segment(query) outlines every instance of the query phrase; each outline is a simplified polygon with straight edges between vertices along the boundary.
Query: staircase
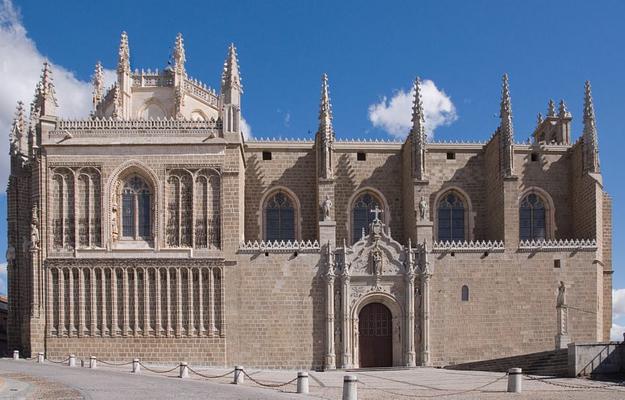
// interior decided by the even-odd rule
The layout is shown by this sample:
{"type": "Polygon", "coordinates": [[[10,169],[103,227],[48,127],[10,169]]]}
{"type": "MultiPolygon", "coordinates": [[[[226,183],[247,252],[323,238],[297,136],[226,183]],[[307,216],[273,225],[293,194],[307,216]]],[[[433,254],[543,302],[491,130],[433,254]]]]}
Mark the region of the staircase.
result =
{"type": "Polygon", "coordinates": [[[445,369],[462,370],[473,370],[495,372],[506,372],[511,368],[522,368],[523,373],[532,375],[536,375],[560,377],[565,377],[569,376],[568,369],[568,349],[532,353],[509,357],[466,363],[446,366],[445,369]]]}

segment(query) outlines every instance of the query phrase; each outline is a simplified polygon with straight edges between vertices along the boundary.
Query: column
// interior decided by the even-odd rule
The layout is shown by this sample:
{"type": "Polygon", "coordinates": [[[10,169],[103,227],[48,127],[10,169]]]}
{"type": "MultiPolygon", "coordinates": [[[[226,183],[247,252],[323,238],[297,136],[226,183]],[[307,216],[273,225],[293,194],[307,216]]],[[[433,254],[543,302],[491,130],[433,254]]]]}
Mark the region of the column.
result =
{"type": "Polygon", "coordinates": [[[181,271],[180,267],[175,269],[176,273],[176,304],[177,308],[176,323],[176,336],[182,336],[182,286],[181,271]]]}
{"type": "Polygon", "coordinates": [[[204,302],[203,283],[203,268],[199,267],[198,270],[198,303],[199,307],[198,308],[199,332],[199,336],[204,336],[205,334],[204,314],[203,311],[204,302]]]}
{"type": "Polygon", "coordinates": [[[415,272],[411,270],[405,275],[406,285],[406,299],[407,307],[405,326],[406,324],[405,334],[406,342],[406,366],[411,367],[416,366],[415,339],[414,329],[415,331],[415,305],[414,288],[415,272]]]}
{"type": "Polygon", "coordinates": [[[429,318],[430,308],[430,282],[431,274],[429,271],[425,271],[422,276],[422,297],[423,295],[422,304],[422,361],[421,359],[422,366],[429,366],[430,364],[429,332],[430,324],[429,318]]]}
{"type": "Polygon", "coordinates": [[[327,285],[326,288],[326,348],[325,369],[336,369],[336,361],[334,337],[334,284],[335,276],[332,270],[329,270],[326,276],[327,285]]]}
{"type": "Polygon", "coordinates": [[[84,274],[85,272],[83,268],[77,269],[78,273],[79,284],[78,303],[78,308],[79,306],[78,313],[79,320],[78,327],[79,325],[78,332],[79,337],[83,336],[85,329],[85,313],[86,309],[85,305],[86,301],[85,295],[85,291],[84,274]]]}
{"type": "Polygon", "coordinates": [[[106,336],[106,333],[108,325],[107,316],[108,318],[107,311],[107,293],[106,276],[105,269],[103,268],[100,270],[101,274],[101,280],[100,284],[101,290],[101,332],[100,332],[102,337],[106,336]]]}
{"type": "Polygon", "coordinates": [[[209,288],[208,299],[208,330],[209,336],[213,336],[216,332],[215,319],[215,304],[214,281],[214,271],[216,267],[211,267],[208,271],[208,280],[209,280],[208,284],[209,288]]]}
{"type": "Polygon", "coordinates": [[[127,336],[129,332],[129,293],[128,276],[128,272],[129,272],[127,268],[121,268],[122,278],[122,284],[123,314],[123,318],[122,335],[127,336]]]}
{"type": "MultiPolygon", "coordinates": [[[[48,335],[49,337],[53,336],[54,328],[55,330],[54,321],[54,312],[58,312],[58,310],[54,309],[54,296],[55,292],[58,293],[58,289],[54,291],[53,269],[47,266],[48,283],[47,285],[48,289],[46,299],[47,303],[46,304],[48,324],[48,335]]],[[[15,261],[8,261],[8,265],[9,265],[15,261]]],[[[56,327],[57,333],[58,336],[58,327],[56,327]]]]}
{"type": "Polygon", "coordinates": [[[133,293],[134,297],[133,301],[134,311],[134,320],[133,335],[136,337],[140,329],[139,326],[139,302],[140,300],[138,291],[139,287],[138,278],[137,267],[132,268],[132,272],[134,280],[134,289],[133,293]]]}
{"type": "Polygon", "coordinates": [[[119,327],[118,314],[118,304],[117,281],[117,274],[115,268],[111,268],[110,280],[111,288],[111,298],[110,302],[111,306],[111,324],[110,335],[113,337],[117,336],[117,332],[119,327]]]}
{"type": "Polygon", "coordinates": [[[58,268],[58,280],[59,288],[58,286],[59,300],[59,319],[58,336],[61,337],[63,336],[65,329],[65,298],[66,300],[65,293],[65,273],[64,268],[58,268]]]}
{"type": "Polygon", "coordinates": [[[350,349],[351,345],[351,335],[349,310],[350,292],[349,293],[350,279],[349,273],[343,272],[342,279],[342,312],[343,316],[342,321],[342,347],[343,345],[342,354],[342,368],[352,368],[351,357],[351,353],[350,349]]]}
{"type": "Polygon", "coordinates": [[[68,289],[69,307],[69,323],[68,336],[72,337],[75,333],[75,309],[76,305],[75,304],[73,274],[73,268],[69,268],[68,271],[69,277],[68,275],[69,281],[68,289]]]}
{"type": "Polygon", "coordinates": [[[162,305],[161,294],[161,271],[159,268],[155,268],[155,300],[154,298],[155,304],[155,336],[158,337],[161,335],[162,328],[161,303],[162,305]]]}
{"type": "Polygon", "coordinates": [[[150,290],[149,271],[148,267],[143,270],[143,294],[144,294],[143,298],[144,310],[143,308],[144,313],[143,324],[143,335],[148,336],[151,328],[150,317],[150,305],[149,298],[150,290]]]}
{"type": "Polygon", "coordinates": [[[225,337],[226,328],[225,317],[225,290],[224,283],[225,277],[223,268],[218,268],[217,271],[219,274],[218,276],[220,301],[219,306],[219,337],[225,337]]]}
{"type": "Polygon", "coordinates": [[[170,336],[172,332],[171,317],[171,281],[170,276],[171,270],[168,268],[166,268],[166,309],[167,307],[166,314],[166,336],[170,336]]]}
{"type": "Polygon", "coordinates": [[[90,269],[90,279],[89,283],[90,287],[90,325],[89,330],[91,338],[96,335],[97,308],[95,291],[96,289],[96,272],[95,268],[90,269]]]}
{"type": "Polygon", "coordinates": [[[195,334],[194,307],[194,293],[193,282],[194,284],[193,268],[187,268],[187,272],[188,294],[187,292],[188,298],[188,318],[187,335],[190,336],[195,334]]]}

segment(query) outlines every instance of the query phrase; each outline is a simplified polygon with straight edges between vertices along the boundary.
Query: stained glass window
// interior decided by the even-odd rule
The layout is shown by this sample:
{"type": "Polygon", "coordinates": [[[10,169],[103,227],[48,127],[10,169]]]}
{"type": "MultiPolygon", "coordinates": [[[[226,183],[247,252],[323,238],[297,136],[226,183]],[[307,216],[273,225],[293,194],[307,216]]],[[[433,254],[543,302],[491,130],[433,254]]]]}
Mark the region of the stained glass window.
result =
{"type": "Polygon", "coordinates": [[[519,214],[520,240],[546,240],[546,209],[543,201],[536,193],[530,193],[521,200],[519,214]]]}
{"type": "Polygon", "coordinates": [[[450,192],[442,197],[438,205],[438,240],[442,242],[461,241],[466,240],[465,235],[465,206],[461,198],[455,192],[450,192]]]}
{"type": "Polygon", "coordinates": [[[279,191],[273,195],[266,201],[265,210],[265,239],[272,241],[278,240],[289,241],[295,241],[295,209],[292,201],[286,193],[279,191]]]}

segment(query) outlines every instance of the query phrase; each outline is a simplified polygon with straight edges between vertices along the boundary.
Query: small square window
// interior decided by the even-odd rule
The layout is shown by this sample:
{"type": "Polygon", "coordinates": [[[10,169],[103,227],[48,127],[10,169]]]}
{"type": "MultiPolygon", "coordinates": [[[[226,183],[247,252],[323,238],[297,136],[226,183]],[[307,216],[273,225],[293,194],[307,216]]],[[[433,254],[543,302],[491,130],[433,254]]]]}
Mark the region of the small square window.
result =
{"type": "Polygon", "coordinates": [[[531,161],[534,162],[538,161],[539,156],[538,153],[531,153],[531,161]]]}
{"type": "Polygon", "coordinates": [[[360,161],[366,161],[366,153],[362,152],[358,152],[357,155],[357,160],[360,161]]]}
{"type": "Polygon", "coordinates": [[[559,259],[555,259],[554,262],[554,268],[561,268],[561,260],[559,259]]]}
{"type": "Polygon", "coordinates": [[[272,160],[272,153],[270,152],[265,151],[263,152],[262,153],[262,159],[265,160],[272,160]]]}
{"type": "Polygon", "coordinates": [[[446,159],[449,160],[455,160],[456,158],[456,154],[453,152],[450,152],[446,153],[446,159]]]}

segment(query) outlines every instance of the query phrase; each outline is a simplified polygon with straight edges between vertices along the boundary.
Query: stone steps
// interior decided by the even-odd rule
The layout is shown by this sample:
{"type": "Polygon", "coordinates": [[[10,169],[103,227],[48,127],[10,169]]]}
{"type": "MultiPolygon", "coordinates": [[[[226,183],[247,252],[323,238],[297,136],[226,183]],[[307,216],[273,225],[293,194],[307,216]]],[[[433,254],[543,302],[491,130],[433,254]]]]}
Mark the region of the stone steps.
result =
{"type": "Polygon", "coordinates": [[[486,360],[446,366],[447,369],[462,370],[474,370],[494,372],[505,372],[512,368],[522,368],[523,373],[535,375],[552,376],[563,377],[568,376],[568,349],[558,350],[534,353],[496,359],[486,360]]]}

